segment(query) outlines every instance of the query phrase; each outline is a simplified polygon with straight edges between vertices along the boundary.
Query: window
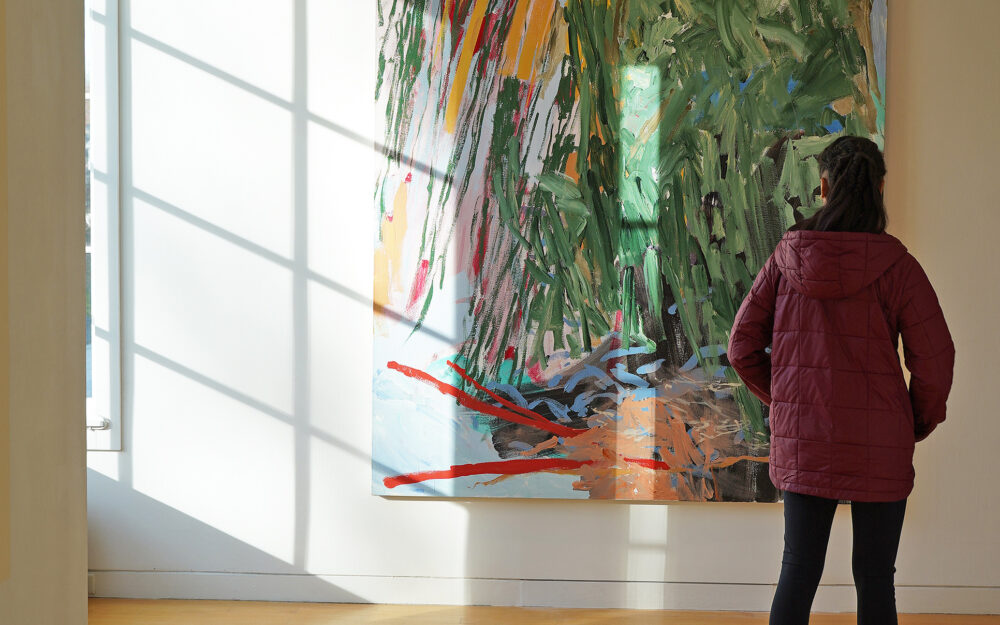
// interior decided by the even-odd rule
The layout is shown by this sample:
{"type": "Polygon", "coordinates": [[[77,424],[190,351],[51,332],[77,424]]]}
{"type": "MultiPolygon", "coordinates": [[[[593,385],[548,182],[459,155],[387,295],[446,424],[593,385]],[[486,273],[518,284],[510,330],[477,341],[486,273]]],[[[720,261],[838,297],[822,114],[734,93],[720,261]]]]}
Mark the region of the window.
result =
{"type": "Polygon", "coordinates": [[[85,10],[86,202],[86,241],[87,391],[86,412],[87,444],[88,450],[121,450],[121,411],[120,248],[118,107],[119,103],[118,32],[117,0],[85,0],[85,10]]]}

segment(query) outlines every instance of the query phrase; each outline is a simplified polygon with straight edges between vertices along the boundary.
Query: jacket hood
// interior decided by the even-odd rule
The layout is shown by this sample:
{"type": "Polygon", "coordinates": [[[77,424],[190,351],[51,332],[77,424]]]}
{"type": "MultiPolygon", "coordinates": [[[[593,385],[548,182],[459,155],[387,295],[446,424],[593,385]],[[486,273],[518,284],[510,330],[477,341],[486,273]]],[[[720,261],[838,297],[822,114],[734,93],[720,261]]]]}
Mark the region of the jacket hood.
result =
{"type": "Polygon", "coordinates": [[[786,232],[774,251],[774,260],[783,277],[801,294],[818,299],[832,299],[848,297],[867,287],[907,253],[907,248],[893,235],[882,233],[795,230],[786,232]]]}

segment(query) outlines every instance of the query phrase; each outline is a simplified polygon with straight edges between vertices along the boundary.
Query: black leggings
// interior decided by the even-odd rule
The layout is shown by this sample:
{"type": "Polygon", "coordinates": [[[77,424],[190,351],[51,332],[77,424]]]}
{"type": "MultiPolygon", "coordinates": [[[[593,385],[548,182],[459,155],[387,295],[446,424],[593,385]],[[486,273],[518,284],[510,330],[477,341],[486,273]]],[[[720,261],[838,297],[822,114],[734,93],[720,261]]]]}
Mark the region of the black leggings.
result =
{"type": "MultiPolygon", "coordinates": [[[[806,625],[824,565],[830,532],[838,500],[787,491],[783,491],[785,528],[782,566],[771,609],[769,625],[806,625]]],[[[851,502],[853,541],[852,567],[857,594],[859,625],[897,625],[894,582],[895,562],[906,505],[906,498],[893,502],[851,502]]]]}

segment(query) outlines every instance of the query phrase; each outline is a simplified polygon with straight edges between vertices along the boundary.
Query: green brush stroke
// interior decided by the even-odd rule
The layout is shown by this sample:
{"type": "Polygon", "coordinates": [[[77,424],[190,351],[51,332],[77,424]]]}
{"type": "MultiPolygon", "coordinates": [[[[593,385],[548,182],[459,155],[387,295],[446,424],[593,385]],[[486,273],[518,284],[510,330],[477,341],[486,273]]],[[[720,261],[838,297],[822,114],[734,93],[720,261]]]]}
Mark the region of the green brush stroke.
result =
{"type": "MultiPolygon", "coordinates": [[[[825,127],[837,120],[847,133],[869,136],[881,145],[885,114],[876,76],[866,76],[866,54],[849,13],[856,0],[728,0],[624,0],[612,3],[568,0],[556,16],[566,24],[572,44],[562,60],[555,110],[522,107],[521,81],[496,76],[496,63],[477,57],[470,76],[457,139],[447,172],[453,179],[435,182],[437,218],[424,224],[421,255],[430,258],[432,274],[444,280],[445,257],[435,255],[453,233],[440,230],[445,207],[465,197],[474,178],[484,174],[473,167],[458,168],[463,150],[486,151],[487,197],[482,198],[474,232],[487,223],[492,249],[511,242],[506,255],[487,259],[506,268],[516,289],[506,294],[498,282],[476,290],[468,305],[474,323],[460,353],[472,376],[496,379],[502,369],[518,383],[528,363],[547,365],[542,342],[551,331],[555,345],[578,357],[608,336],[620,309],[622,347],[645,345],[649,351],[676,350],[677,335],[687,342],[671,366],[678,367],[691,355],[710,374],[726,363],[717,350],[699,348],[725,345],[737,309],[755,276],[788,226],[818,209],[816,154],[835,138],[825,127]],[[557,120],[544,154],[527,155],[528,138],[549,119],[557,120]],[[495,339],[514,348],[514,361],[485,358],[495,339]],[[843,117],[829,106],[845,96],[854,100],[854,111],[843,117]],[[529,156],[542,159],[542,173],[531,177],[524,168],[529,156]],[[497,107],[489,113],[476,103],[495,91],[497,107]],[[579,181],[562,174],[574,151],[579,181]],[[875,109],[870,117],[858,113],[868,100],[875,109]],[[869,83],[862,92],[853,78],[860,73],[869,83]],[[654,119],[654,132],[642,134],[643,125],[654,119]],[[519,128],[511,122],[516,113],[524,120],[519,128]]],[[[395,2],[384,19],[401,34],[395,49],[380,58],[377,91],[389,88],[387,146],[405,134],[408,115],[406,95],[430,62],[419,35],[424,13],[439,20],[442,2],[395,2]]],[[[766,442],[762,407],[727,366],[723,369],[743,413],[746,439],[766,442]]],[[[496,28],[487,34],[483,51],[507,36],[513,4],[490,1],[488,11],[499,16],[496,28]]],[[[459,45],[459,32],[453,23],[453,46],[459,45]]]]}

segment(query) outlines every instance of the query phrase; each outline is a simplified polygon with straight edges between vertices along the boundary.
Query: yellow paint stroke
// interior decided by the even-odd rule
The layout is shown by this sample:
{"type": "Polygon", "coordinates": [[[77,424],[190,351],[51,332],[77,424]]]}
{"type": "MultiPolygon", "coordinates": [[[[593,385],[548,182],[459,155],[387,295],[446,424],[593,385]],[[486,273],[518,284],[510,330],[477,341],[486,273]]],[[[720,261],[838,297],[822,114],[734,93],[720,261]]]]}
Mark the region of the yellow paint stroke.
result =
{"type": "Polygon", "coordinates": [[[853,82],[863,97],[864,103],[858,109],[859,116],[864,120],[869,131],[873,134],[877,132],[877,111],[873,101],[865,73],[855,74],[853,82]]]}
{"type": "Polygon", "coordinates": [[[374,261],[373,265],[374,276],[373,309],[374,320],[376,325],[380,325],[381,317],[381,311],[387,308],[389,303],[389,289],[388,285],[389,265],[387,252],[384,247],[378,246],[374,252],[374,261]]]}
{"type": "Polygon", "coordinates": [[[435,59],[440,52],[444,56],[442,49],[444,34],[449,25],[451,6],[454,2],[454,0],[445,0],[441,17],[441,24],[438,30],[438,35],[430,58],[435,59]]]}
{"type": "Polygon", "coordinates": [[[849,95],[834,101],[831,105],[832,107],[838,114],[846,116],[852,112],[854,108],[854,97],[849,95]]]}
{"type": "Polygon", "coordinates": [[[463,37],[462,48],[455,74],[446,113],[446,131],[454,135],[456,129],[460,106],[462,101],[472,59],[487,8],[488,0],[476,0],[470,19],[468,28],[463,37]]]}
{"type": "MultiPolygon", "coordinates": [[[[596,135],[600,140],[601,144],[608,144],[603,134],[603,127],[601,122],[601,118],[599,112],[595,109],[592,113],[591,118],[593,126],[596,131],[596,135]]],[[[591,157],[588,153],[588,159],[591,157]]]]}
{"type": "Polygon", "coordinates": [[[567,40],[568,22],[561,18],[557,6],[550,17],[548,31],[545,36],[544,51],[536,56],[536,72],[533,78],[534,83],[550,84],[550,82],[559,80],[562,70],[563,49],[561,47],[567,40]]]}
{"type": "Polygon", "coordinates": [[[593,280],[593,276],[588,265],[587,260],[583,255],[582,251],[584,246],[582,246],[576,250],[574,261],[581,274],[585,281],[589,282],[593,280]]]}
{"type": "Polygon", "coordinates": [[[871,96],[872,89],[881,100],[883,97],[878,86],[876,62],[874,56],[874,48],[870,22],[871,4],[860,0],[850,0],[848,10],[853,22],[858,37],[866,56],[866,70],[863,82],[863,92],[867,105],[870,109],[871,118],[865,121],[872,122],[870,129],[874,132],[874,120],[876,113],[874,103],[871,96]]]}
{"type": "Polygon", "coordinates": [[[644,123],[636,137],[628,158],[631,160],[635,159],[640,148],[644,148],[651,138],[654,132],[658,130],[672,97],[673,89],[667,98],[663,99],[656,112],[644,123]]]}
{"type": "Polygon", "coordinates": [[[381,316],[380,311],[390,307],[392,291],[402,292],[400,272],[404,238],[406,231],[407,183],[401,182],[394,197],[392,214],[383,216],[380,227],[382,245],[376,248],[374,258],[374,278],[373,307],[377,323],[381,316]]]}
{"type": "Polygon", "coordinates": [[[517,69],[517,63],[530,0],[518,0],[515,11],[504,45],[499,72],[503,76],[513,76],[517,69]]]}
{"type": "Polygon", "coordinates": [[[565,47],[565,53],[569,54],[569,44],[568,35],[562,36],[569,31],[562,22],[556,24],[559,32],[553,32],[552,20],[557,5],[550,0],[519,0],[504,45],[499,72],[505,76],[514,76],[523,81],[537,81],[549,57],[548,52],[561,39],[565,47]]]}
{"type": "Polygon", "coordinates": [[[519,58],[517,77],[524,81],[531,81],[544,61],[545,55],[538,53],[546,48],[552,15],[555,4],[550,0],[534,0],[527,21],[519,58]]]}

